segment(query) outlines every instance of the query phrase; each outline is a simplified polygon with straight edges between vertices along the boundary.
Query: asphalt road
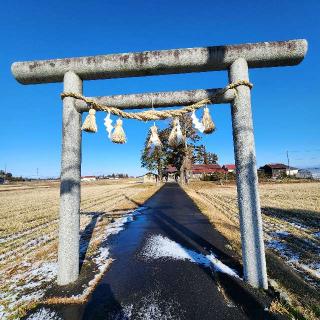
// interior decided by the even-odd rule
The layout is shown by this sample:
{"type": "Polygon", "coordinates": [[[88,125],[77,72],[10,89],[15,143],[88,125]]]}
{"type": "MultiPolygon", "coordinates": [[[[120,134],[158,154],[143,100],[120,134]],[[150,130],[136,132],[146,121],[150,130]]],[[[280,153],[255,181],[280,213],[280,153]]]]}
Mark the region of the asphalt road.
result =
{"type": "Polygon", "coordinates": [[[224,273],[215,271],[210,267],[187,260],[175,259],[168,257],[146,259],[144,255],[149,240],[153,237],[172,240],[187,250],[191,250],[204,257],[212,253],[223,263],[232,268],[242,277],[241,268],[234,255],[228,248],[226,240],[213,228],[206,217],[202,215],[196,206],[183,190],[176,184],[172,183],[165,186],[145,203],[146,209],[132,222],[127,225],[125,230],[110,238],[110,254],[115,260],[85,306],[62,306],[57,309],[64,319],[206,319],[269,319],[268,313],[264,311],[265,302],[258,292],[249,288],[242,280],[224,273]]]}

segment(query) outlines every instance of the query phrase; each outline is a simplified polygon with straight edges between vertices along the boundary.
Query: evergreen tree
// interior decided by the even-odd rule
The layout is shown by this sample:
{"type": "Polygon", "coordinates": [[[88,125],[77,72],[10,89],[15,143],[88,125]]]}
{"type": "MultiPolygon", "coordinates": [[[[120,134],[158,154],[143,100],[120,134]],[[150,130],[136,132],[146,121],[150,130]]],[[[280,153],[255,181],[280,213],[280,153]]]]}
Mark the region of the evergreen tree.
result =
{"type": "Polygon", "coordinates": [[[208,164],[217,164],[218,160],[218,158],[217,154],[211,152],[207,152],[207,160],[208,164]]]}
{"type": "Polygon", "coordinates": [[[218,160],[218,156],[215,153],[209,152],[206,151],[206,147],[203,145],[198,145],[200,146],[195,146],[194,150],[194,154],[193,157],[194,163],[201,164],[216,164],[218,160]]]}
{"type": "Polygon", "coordinates": [[[145,141],[144,146],[141,157],[141,166],[152,172],[157,172],[160,182],[162,179],[163,173],[168,164],[167,160],[168,148],[167,139],[168,141],[168,128],[163,130],[159,130],[158,135],[163,145],[162,148],[155,148],[153,151],[148,145],[151,133],[149,129],[149,131],[145,141]]]}

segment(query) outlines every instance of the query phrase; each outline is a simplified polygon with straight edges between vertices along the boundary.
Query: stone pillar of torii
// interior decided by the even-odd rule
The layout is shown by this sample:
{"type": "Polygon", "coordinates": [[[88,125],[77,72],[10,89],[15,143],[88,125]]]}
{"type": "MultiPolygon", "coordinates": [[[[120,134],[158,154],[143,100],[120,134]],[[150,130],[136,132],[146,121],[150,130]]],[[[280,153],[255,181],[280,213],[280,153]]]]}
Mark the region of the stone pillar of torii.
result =
{"type": "MultiPolygon", "coordinates": [[[[83,80],[91,80],[198,72],[228,70],[230,84],[242,80],[249,80],[248,68],[260,68],[297,65],[303,60],[307,50],[307,40],[302,39],[276,42],[267,42],[193,48],[104,55],[85,57],[19,62],[12,63],[12,73],[21,84],[32,84],[58,82],[64,82],[64,92],[82,93],[83,80]]],[[[237,181],[237,187],[244,273],[244,280],[255,287],[267,289],[267,277],[257,173],[251,106],[250,87],[243,85],[234,90],[229,90],[218,98],[214,103],[231,103],[232,122],[237,181]]],[[[90,110],[85,102],[67,96],[63,100],[63,128],[61,170],[59,235],[58,264],[58,285],[64,285],[76,281],[79,275],[80,186],[81,174],[81,124],[82,112],[90,110]]],[[[207,89],[205,90],[194,90],[106,96],[93,98],[99,103],[106,106],[127,109],[149,108],[152,99],[154,108],[188,105],[210,97],[221,89],[207,89]]]]}

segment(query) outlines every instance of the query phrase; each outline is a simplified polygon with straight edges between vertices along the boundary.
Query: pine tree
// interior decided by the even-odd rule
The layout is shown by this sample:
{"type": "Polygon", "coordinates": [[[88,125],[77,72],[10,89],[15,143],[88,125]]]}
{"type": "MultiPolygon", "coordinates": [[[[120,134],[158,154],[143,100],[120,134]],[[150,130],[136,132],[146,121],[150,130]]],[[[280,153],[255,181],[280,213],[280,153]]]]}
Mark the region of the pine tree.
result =
{"type": "Polygon", "coordinates": [[[163,146],[162,148],[155,148],[152,153],[151,150],[148,146],[149,139],[151,134],[150,129],[145,141],[144,146],[141,157],[141,166],[152,172],[157,172],[160,182],[162,179],[163,173],[168,164],[167,159],[168,150],[168,146],[167,142],[169,134],[167,128],[158,132],[159,137],[162,142],[163,146]]]}
{"type": "Polygon", "coordinates": [[[218,158],[217,154],[211,152],[207,152],[207,160],[208,164],[217,164],[218,160],[218,158]]]}
{"type": "Polygon", "coordinates": [[[209,152],[206,151],[206,147],[203,145],[198,145],[200,146],[195,146],[194,151],[193,160],[194,158],[194,163],[201,164],[216,164],[218,160],[218,156],[215,153],[209,152]]]}

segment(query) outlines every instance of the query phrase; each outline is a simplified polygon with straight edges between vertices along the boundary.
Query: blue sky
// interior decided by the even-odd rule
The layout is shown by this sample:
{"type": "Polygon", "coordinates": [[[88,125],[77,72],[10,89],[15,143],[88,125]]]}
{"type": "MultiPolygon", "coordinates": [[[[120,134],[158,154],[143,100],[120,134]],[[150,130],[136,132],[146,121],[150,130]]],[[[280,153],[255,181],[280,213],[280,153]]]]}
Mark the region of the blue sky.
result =
{"type": "MultiPolygon", "coordinates": [[[[319,127],[320,112],[319,103],[320,63],[320,30],[319,23],[320,1],[230,1],[90,1],[8,1],[2,0],[0,10],[1,49],[0,60],[1,121],[0,130],[0,170],[5,167],[16,175],[35,176],[38,168],[39,176],[58,176],[60,168],[61,136],[61,101],[59,95],[62,90],[62,84],[22,85],[15,81],[10,71],[11,62],[19,61],[162,49],[306,38],[310,44],[306,58],[300,65],[293,67],[254,69],[250,70],[250,79],[254,84],[252,95],[253,113],[258,166],[268,162],[286,162],[286,150],[290,151],[291,163],[297,167],[320,165],[319,127]]],[[[99,131],[96,135],[83,134],[83,174],[93,174],[123,172],[136,175],[145,172],[140,167],[140,151],[150,124],[129,120],[124,120],[124,127],[128,137],[128,144],[116,145],[108,141],[103,124],[104,113],[97,116],[99,131]]],[[[207,72],[190,74],[92,81],[84,82],[84,94],[88,96],[201,88],[222,87],[227,84],[227,72],[207,72]]],[[[229,105],[216,105],[211,111],[218,130],[214,134],[203,138],[208,150],[218,154],[221,164],[234,162],[229,105]]],[[[167,123],[157,123],[161,127],[167,123]]]]}

